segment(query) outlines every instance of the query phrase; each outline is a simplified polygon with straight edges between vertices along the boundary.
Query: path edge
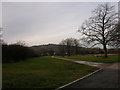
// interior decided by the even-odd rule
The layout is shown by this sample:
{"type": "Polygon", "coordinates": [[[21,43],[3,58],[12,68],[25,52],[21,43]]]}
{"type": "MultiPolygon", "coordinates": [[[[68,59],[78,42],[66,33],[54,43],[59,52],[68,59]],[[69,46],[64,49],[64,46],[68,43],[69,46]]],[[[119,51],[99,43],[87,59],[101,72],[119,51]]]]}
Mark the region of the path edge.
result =
{"type": "Polygon", "coordinates": [[[78,81],[86,78],[104,69],[102,68],[101,68],[97,70],[84,76],[71,82],[59,87],[56,89],[54,90],[58,90],[61,89],[65,87],[78,81]]]}

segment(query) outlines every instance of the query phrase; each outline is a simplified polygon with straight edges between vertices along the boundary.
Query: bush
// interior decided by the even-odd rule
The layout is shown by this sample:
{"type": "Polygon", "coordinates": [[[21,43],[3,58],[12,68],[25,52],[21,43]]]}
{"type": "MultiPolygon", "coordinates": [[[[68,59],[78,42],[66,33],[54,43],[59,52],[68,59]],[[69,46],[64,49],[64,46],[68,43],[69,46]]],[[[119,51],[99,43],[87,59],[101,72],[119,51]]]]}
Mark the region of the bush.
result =
{"type": "Polygon", "coordinates": [[[37,56],[36,55],[33,50],[32,50],[28,47],[20,45],[15,44],[9,45],[5,44],[3,45],[2,46],[2,55],[3,63],[10,62],[14,62],[23,61],[28,58],[33,57],[37,56]]]}

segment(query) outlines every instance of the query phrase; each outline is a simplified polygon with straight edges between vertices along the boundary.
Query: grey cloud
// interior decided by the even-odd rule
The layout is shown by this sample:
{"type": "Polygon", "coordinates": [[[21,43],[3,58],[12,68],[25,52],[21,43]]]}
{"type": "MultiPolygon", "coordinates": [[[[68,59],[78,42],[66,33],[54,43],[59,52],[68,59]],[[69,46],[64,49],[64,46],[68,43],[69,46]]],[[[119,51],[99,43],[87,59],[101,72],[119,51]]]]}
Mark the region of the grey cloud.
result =
{"type": "MultiPolygon", "coordinates": [[[[91,10],[92,10],[100,3],[64,3],[66,2],[62,3],[56,2],[57,3],[49,2],[51,3],[45,2],[47,3],[39,2],[40,3],[34,2],[26,2],[28,3],[22,2],[13,3],[11,2],[5,2],[7,3],[3,3],[3,7],[2,11],[3,15],[3,27],[4,33],[3,37],[5,41],[10,42],[14,42],[17,40],[24,40],[31,43],[28,44],[39,43],[40,41],[49,42],[60,42],[59,40],[69,36],[71,35],[71,38],[73,34],[70,34],[76,32],[77,29],[81,23],[91,15],[91,10]]],[[[115,5],[117,4],[115,3],[114,3],[115,5]]]]}

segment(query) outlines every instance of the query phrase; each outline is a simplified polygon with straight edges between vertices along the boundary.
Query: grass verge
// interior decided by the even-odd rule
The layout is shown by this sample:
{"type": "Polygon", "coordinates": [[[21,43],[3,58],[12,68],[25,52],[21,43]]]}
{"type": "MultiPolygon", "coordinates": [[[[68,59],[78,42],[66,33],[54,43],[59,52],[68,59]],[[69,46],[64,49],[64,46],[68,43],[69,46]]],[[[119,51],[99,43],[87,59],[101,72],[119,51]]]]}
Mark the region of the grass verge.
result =
{"type": "Polygon", "coordinates": [[[98,69],[99,68],[83,65],[71,62],[64,61],[56,59],[49,57],[37,57],[39,58],[34,58],[24,62],[12,63],[7,64],[3,64],[2,72],[3,70],[2,84],[3,88],[49,88],[54,89],[59,87],[70,82],[82,77],[98,69]]]}
{"type": "Polygon", "coordinates": [[[119,55],[111,55],[109,56],[108,57],[108,58],[101,57],[91,56],[65,56],[65,58],[73,59],[80,60],[93,62],[104,63],[111,63],[120,62],[119,56],[120,57],[119,55]]]}

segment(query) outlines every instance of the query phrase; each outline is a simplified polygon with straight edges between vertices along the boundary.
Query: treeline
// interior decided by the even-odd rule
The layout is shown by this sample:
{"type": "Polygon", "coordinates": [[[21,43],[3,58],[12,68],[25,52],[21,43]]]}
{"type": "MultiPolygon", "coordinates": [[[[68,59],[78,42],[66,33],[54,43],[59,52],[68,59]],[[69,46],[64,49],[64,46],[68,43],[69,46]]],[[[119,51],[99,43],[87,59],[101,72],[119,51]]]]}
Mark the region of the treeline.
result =
{"type": "MultiPolygon", "coordinates": [[[[36,55],[43,56],[67,56],[76,55],[80,55],[95,54],[104,54],[104,50],[100,48],[91,48],[77,47],[77,48],[74,46],[70,46],[69,48],[65,45],[61,45],[47,44],[49,45],[36,46],[31,48],[38,54],[36,55]]],[[[108,49],[108,54],[116,54],[120,53],[120,49],[114,49],[116,48],[112,49],[108,49]]]]}
{"type": "Polygon", "coordinates": [[[76,47],[72,46],[71,45],[69,49],[66,45],[61,45],[57,44],[59,45],[53,44],[49,44],[47,45],[43,45],[30,47],[40,56],[53,56],[58,55],[56,56],[61,56],[70,55],[68,56],[72,55],[76,55],[84,53],[85,52],[82,52],[80,51],[86,48],[79,47],[78,46],[76,50],[76,47]]]}
{"type": "MultiPolygon", "coordinates": [[[[54,44],[49,44],[45,45],[42,45],[30,47],[38,54],[36,55],[43,56],[67,56],[76,55],[80,55],[95,54],[104,54],[104,50],[100,48],[86,48],[79,45],[80,46],[76,46],[73,44],[74,45],[70,44],[72,45],[68,45],[54,44]]],[[[116,54],[120,53],[120,49],[116,49],[115,48],[111,49],[108,49],[107,52],[109,54],[116,54]]]]}
{"type": "MultiPolygon", "coordinates": [[[[42,45],[29,47],[27,46],[23,43],[19,42],[20,43],[11,44],[7,44],[3,43],[2,46],[2,62],[4,63],[15,62],[24,61],[28,59],[29,58],[41,56],[64,56],[79,55],[95,54],[104,54],[104,50],[99,48],[88,48],[82,47],[82,44],[81,46],[79,40],[72,38],[68,38],[64,40],[63,40],[58,44],[54,44],[42,45]]],[[[109,54],[116,54],[120,53],[120,49],[116,49],[114,48],[112,49],[108,49],[107,52],[109,54]]]]}
{"type": "Polygon", "coordinates": [[[2,44],[2,62],[4,63],[13,62],[24,61],[28,58],[35,57],[38,55],[34,52],[35,51],[30,48],[26,46],[18,44],[9,44],[11,45],[6,44],[2,44]]]}

